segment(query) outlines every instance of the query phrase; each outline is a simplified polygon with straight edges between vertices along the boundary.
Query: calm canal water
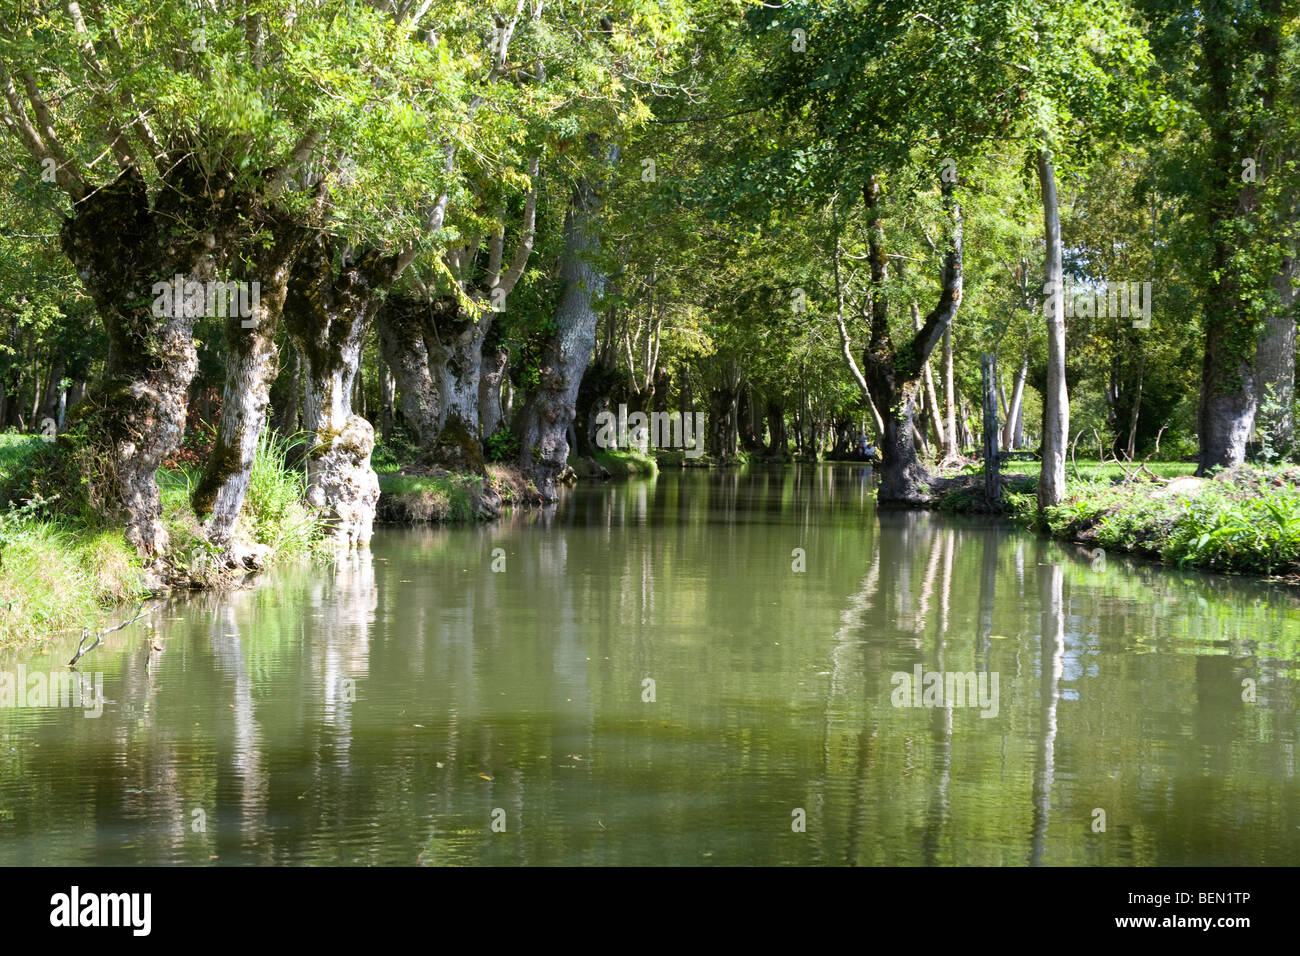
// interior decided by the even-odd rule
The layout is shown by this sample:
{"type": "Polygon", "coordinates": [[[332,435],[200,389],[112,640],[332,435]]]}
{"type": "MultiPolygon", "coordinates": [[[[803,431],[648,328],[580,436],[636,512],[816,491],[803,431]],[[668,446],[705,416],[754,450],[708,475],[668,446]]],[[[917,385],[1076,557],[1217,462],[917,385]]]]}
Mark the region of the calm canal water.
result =
{"type": "MultiPolygon", "coordinates": [[[[869,472],[855,465],[662,474],[657,480],[577,487],[553,510],[517,514],[487,528],[380,530],[370,554],[338,565],[281,569],[251,591],[173,601],[152,613],[152,628],[126,627],[80,663],[89,683],[102,678],[102,716],[69,706],[0,708],[0,864],[1162,864],[1292,864],[1300,862],[1300,782],[1296,774],[1300,601],[1285,588],[1174,571],[1110,555],[1104,562],[997,522],[874,511],[869,472]],[[969,702],[923,692],[928,672],[969,674],[986,695],[969,702]],[[917,696],[901,682],[921,667],[917,696]]],[[[0,658],[0,672],[65,672],[75,640],[0,658]]]]}

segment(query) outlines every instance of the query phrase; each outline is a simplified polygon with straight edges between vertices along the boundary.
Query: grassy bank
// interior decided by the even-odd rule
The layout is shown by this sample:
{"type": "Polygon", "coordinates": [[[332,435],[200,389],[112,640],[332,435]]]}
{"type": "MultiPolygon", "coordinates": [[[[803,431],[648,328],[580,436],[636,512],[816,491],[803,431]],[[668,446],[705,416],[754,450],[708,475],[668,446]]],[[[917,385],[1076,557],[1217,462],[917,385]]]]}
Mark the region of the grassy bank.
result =
{"type": "MultiPolygon", "coordinates": [[[[88,625],[98,619],[104,607],[143,596],[143,568],[133,549],[128,546],[120,531],[91,527],[76,518],[60,515],[55,509],[56,503],[38,499],[26,502],[4,502],[0,512],[0,646],[28,642],[58,631],[88,625]]],[[[0,488],[16,480],[48,447],[41,437],[7,434],[0,436],[0,488]]]]}
{"type": "Polygon", "coordinates": [[[743,451],[734,456],[718,458],[708,454],[699,454],[687,455],[685,451],[680,449],[657,449],[654,453],[654,458],[659,468],[719,468],[744,466],[758,462],[784,464],[792,463],[795,459],[788,455],[782,458],[770,459],[764,457],[751,455],[743,451]]]}
{"type": "Polygon", "coordinates": [[[488,464],[488,479],[436,470],[432,473],[415,473],[386,465],[379,469],[380,496],[376,519],[390,523],[450,523],[489,519],[498,516],[501,507],[537,503],[540,497],[534,484],[523,476],[517,468],[501,464],[488,464]]]}
{"type": "Polygon", "coordinates": [[[606,469],[612,477],[626,476],[637,477],[654,477],[658,472],[658,464],[655,458],[633,449],[627,450],[607,450],[597,451],[593,457],[597,464],[606,469]]]}
{"type": "MultiPolygon", "coordinates": [[[[31,470],[40,468],[48,446],[40,437],[0,434],[0,646],[30,642],[59,632],[94,626],[111,606],[143,599],[151,593],[143,563],[125,540],[120,526],[66,506],[57,499],[27,499],[20,490],[31,470]]],[[[237,525],[237,535],[257,545],[266,566],[319,548],[319,519],[301,504],[306,474],[287,463],[291,449],[286,442],[266,437],[259,449],[244,510],[237,525]]],[[[233,577],[216,562],[188,500],[199,475],[198,467],[179,464],[175,468],[159,470],[158,479],[172,549],[165,559],[174,577],[201,585],[218,586],[233,577]]]]}
{"type": "MultiPolygon", "coordinates": [[[[1066,499],[1039,517],[1036,503],[1037,473],[1004,475],[1003,513],[1026,525],[1039,528],[1057,537],[1104,549],[1140,554],[1174,566],[1223,572],[1300,578],[1300,468],[1293,466],[1260,467],[1244,465],[1204,478],[1193,478],[1194,464],[1176,462],[1149,464],[1140,476],[1114,465],[1081,465],[1067,481],[1066,499]]],[[[945,488],[938,502],[940,509],[972,512],[982,493],[975,481],[945,488]]]]}

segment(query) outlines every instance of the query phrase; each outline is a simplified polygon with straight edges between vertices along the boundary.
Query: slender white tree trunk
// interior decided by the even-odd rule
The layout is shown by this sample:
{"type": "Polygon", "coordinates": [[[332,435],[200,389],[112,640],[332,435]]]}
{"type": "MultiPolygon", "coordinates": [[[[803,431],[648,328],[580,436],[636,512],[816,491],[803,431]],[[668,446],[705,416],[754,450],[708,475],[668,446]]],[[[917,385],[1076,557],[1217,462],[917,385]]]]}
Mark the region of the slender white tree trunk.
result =
{"type": "Polygon", "coordinates": [[[945,393],[944,406],[945,425],[944,434],[944,449],[943,456],[945,460],[956,460],[960,454],[960,439],[957,427],[956,406],[957,405],[954,382],[954,356],[951,327],[949,326],[944,332],[942,348],[942,356],[945,393]]]}
{"type": "Polygon", "coordinates": [[[1040,510],[1059,503],[1064,497],[1066,474],[1065,467],[1066,445],[1069,428],[1069,405],[1065,374],[1065,332],[1062,248],[1055,174],[1049,151],[1044,148],[1038,153],[1038,171],[1043,202],[1046,248],[1044,277],[1047,300],[1048,363],[1046,393],[1044,397],[1044,418],[1041,471],[1038,488],[1038,505],[1040,510]]]}
{"type": "Polygon", "coordinates": [[[1012,396],[1002,436],[1002,446],[1004,450],[1014,450],[1016,443],[1016,439],[1020,431],[1020,421],[1023,409],[1023,397],[1028,371],[1029,356],[1027,352],[1023,357],[1014,382],[1012,396]]]}

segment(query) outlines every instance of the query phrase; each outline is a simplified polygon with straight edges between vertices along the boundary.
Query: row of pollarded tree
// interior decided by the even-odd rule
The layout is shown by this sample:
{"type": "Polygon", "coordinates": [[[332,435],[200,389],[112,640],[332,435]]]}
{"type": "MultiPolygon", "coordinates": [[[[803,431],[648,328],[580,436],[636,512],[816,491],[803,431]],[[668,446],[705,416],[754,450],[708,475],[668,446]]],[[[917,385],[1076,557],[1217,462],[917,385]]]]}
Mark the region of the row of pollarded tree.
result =
{"type": "MultiPolygon", "coordinates": [[[[455,24],[454,10],[408,4],[367,11],[355,31],[372,30],[384,41],[366,55],[394,59],[351,74],[355,50],[346,36],[337,41],[345,66],[330,74],[344,92],[362,91],[356,102],[321,85],[328,66],[283,55],[294,36],[237,4],[230,6],[235,29],[210,51],[269,100],[298,98],[304,114],[295,137],[272,145],[213,126],[198,102],[192,122],[163,126],[155,120],[171,103],[141,104],[151,91],[127,83],[153,39],[116,26],[112,6],[85,11],[73,1],[49,21],[69,39],[40,70],[27,67],[17,40],[0,47],[0,119],[37,176],[49,168],[64,196],[59,243],[93,301],[110,343],[105,375],[74,411],[58,447],[89,470],[84,476],[105,508],[122,514],[129,542],[150,562],[161,562],[170,547],[155,472],[180,449],[198,357],[193,310],[155,308],[158,284],[257,282],[261,290],[251,316],[231,315],[225,322],[225,378],[215,444],[191,499],[209,542],[237,566],[250,555],[236,532],[279,363],[277,334],[286,332],[299,362],[303,422],[313,441],[307,459],[308,501],[327,512],[337,544],[350,547],[368,542],[378,497],[373,426],[351,406],[364,343],[376,325],[384,357],[399,383],[402,409],[427,460],[464,472],[485,474],[480,442],[496,426],[504,353],[492,334],[494,311],[527,269],[536,236],[538,186],[545,157],[571,144],[556,139],[536,147],[525,177],[522,214],[507,217],[503,192],[484,171],[480,148],[472,172],[461,165],[467,129],[501,88],[545,85],[541,57],[511,60],[511,40],[555,5],[522,1],[497,18],[487,41],[467,28],[467,49],[480,42],[491,56],[465,58],[476,86],[449,107],[430,94],[422,115],[401,83],[383,84],[415,61],[431,72],[445,68],[437,38],[421,21],[455,24]],[[378,154],[369,169],[392,174],[394,194],[421,189],[415,230],[385,232],[382,214],[369,229],[351,229],[346,185],[356,174],[348,154],[364,139],[378,154]],[[491,224],[491,234],[447,241],[444,227],[459,213],[462,223],[491,224]],[[313,116],[313,93],[351,103],[347,116],[313,116]],[[396,158],[434,154],[427,170],[390,169],[396,158]],[[432,288],[411,265],[432,256],[432,272],[451,278],[432,288]],[[64,79],[87,92],[85,100],[64,95],[64,79]],[[449,131],[441,143],[425,134],[441,125],[449,131]]],[[[566,434],[594,336],[603,276],[595,265],[601,176],[618,156],[590,126],[576,135],[585,163],[569,157],[555,189],[563,215],[559,299],[540,359],[538,380],[512,418],[520,437],[520,466],[549,497],[567,458],[566,434]]],[[[283,28],[333,38],[329,12],[292,11],[283,28]]],[[[599,62],[613,26],[602,22],[572,42],[599,62]]],[[[214,82],[206,61],[179,51],[173,74],[214,82]]],[[[197,13],[180,6],[166,9],[184,27],[197,13]]]]}
{"type": "MultiPolygon", "coordinates": [[[[506,353],[490,336],[494,313],[483,306],[494,288],[508,293],[521,275],[533,243],[535,198],[530,196],[513,260],[501,271],[504,230],[492,238],[484,286],[436,298],[423,289],[392,291],[416,250],[344,249],[327,231],[278,211],[271,188],[284,173],[272,171],[266,191],[245,197],[258,231],[275,239],[258,249],[249,274],[261,283],[260,304],[251,319],[228,318],[226,378],[215,445],[192,500],[212,542],[240,558],[232,534],[245,495],[278,364],[276,334],[282,322],[300,359],[304,426],[316,439],[308,457],[309,501],[329,511],[340,545],[368,542],[379,490],[370,460],[375,438],[371,424],[351,408],[365,335],[377,323],[383,355],[397,379],[403,415],[428,460],[461,473],[485,474],[481,442],[501,422],[500,389],[506,353]]],[[[239,259],[240,239],[200,224],[239,221],[231,202],[201,192],[196,179],[181,182],[188,163],[181,154],[163,154],[161,184],[151,195],[141,175],[129,162],[115,180],[93,189],[75,182],[73,212],[63,227],[63,245],[98,307],[111,339],[105,381],[77,409],[84,433],[99,435],[109,454],[114,492],[126,515],[128,539],[146,555],[161,556],[168,548],[154,473],[179,448],[197,362],[193,315],[154,315],[147,291],[163,276],[211,277],[239,259]],[[176,221],[194,225],[189,239],[178,242],[176,221]],[[201,198],[183,204],[174,197],[198,192],[201,198]]],[[[593,266],[595,189],[580,181],[566,215],[562,297],[542,362],[542,379],[514,417],[524,450],[519,463],[548,497],[567,456],[566,434],[594,333],[602,277],[593,266]]],[[[447,258],[469,274],[471,251],[453,250],[447,258]]],[[[428,228],[437,230],[439,202],[428,228]]]]}

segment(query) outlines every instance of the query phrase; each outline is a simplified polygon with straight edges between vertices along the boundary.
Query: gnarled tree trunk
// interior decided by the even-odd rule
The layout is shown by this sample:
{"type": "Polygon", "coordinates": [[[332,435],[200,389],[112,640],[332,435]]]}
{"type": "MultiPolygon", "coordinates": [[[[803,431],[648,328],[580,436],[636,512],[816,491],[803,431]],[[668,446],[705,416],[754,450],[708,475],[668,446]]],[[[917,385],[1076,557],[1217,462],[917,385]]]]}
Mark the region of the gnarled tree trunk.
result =
{"type": "Polygon", "coordinates": [[[277,372],[278,348],[275,338],[288,287],[293,262],[304,240],[304,234],[291,223],[273,222],[266,225],[274,240],[254,253],[254,270],[246,281],[259,283],[260,291],[251,315],[245,320],[233,306],[226,320],[227,364],[220,421],[211,455],[191,499],[209,542],[225,552],[225,561],[232,566],[255,566],[260,563],[249,543],[237,544],[233,532],[250,483],[256,452],[266,420],[271,388],[277,372]]]}
{"type": "Polygon", "coordinates": [[[542,350],[539,386],[530,393],[516,418],[515,431],[521,442],[521,468],[533,479],[542,497],[551,502],[558,499],[556,480],[566,465],[569,450],[566,433],[576,414],[575,405],[580,384],[595,343],[598,316],[592,304],[604,291],[606,276],[592,261],[600,246],[596,221],[597,195],[590,182],[580,181],[574,191],[564,225],[564,248],[561,264],[562,293],[555,315],[555,331],[542,350]]]}
{"type": "Polygon", "coordinates": [[[378,309],[377,322],[381,354],[396,381],[402,418],[422,448],[431,447],[438,437],[439,425],[440,393],[430,367],[427,331],[430,327],[430,304],[418,298],[392,293],[378,309]]]}
{"type": "Polygon", "coordinates": [[[433,303],[432,313],[440,348],[429,353],[430,372],[440,399],[438,410],[438,436],[429,453],[433,462],[453,472],[484,477],[487,471],[482,452],[479,418],[480,375],[483,345],[493,317],[490,312],[476,317],[467,313],[456,299],[448,297],[433,303]]]}
{"type": "Polygon", "coordinates": [[[189,387],[198,367],[193,331],[196,317],[183,307],[157,309],[156,284],[195,281],[212,281],[231,241],[226,225],[236,220],[233,190],[220,188],[225,177],[202,177],[183,159],[170,167],[167,182],[151,207],[143,177],[131,166],[114,181],[77,200],[61,231],[62,246],[94,300],[109,337],[110,348],[104,380],[78,406],[72,422],[91,442],[103,444],[105,453],[97,462],[90,493],[125,512],[126,538],[146,559],[158,558],[167,551],[169,539],[161,520],[161,501],[156,479],[157,467],[180,448],[186,417],[189,387]]]}
{"type": "Polygon", "coordinates": [[[304,378],[304,424],[315,440],[307,459],[307,503],[327,512],[335,545],[342,549],[369,545],[379,492],[378,479],[369,460],[374,447],[373,426],[352,410],[351,399],[365,335],[379,305],[380,294],[390,286],[400,260],[368,252],[340,263],[336,277],[332,244],[328,238],[319,234],[309,239],[293,270],[284,309],[285,327],[302,357],[304,378]]]}
{"type": "Polygon", "coordinates": [[[952,224],[950,243],[943,264],[940,299],[905,346],[896,350],[890,336],[886,285],[888,266],[879,207],[880,187],[874,176],[863,192],[870,223],[868,244],[872,278],[872,337],[864,352],[862,374],[871,398],[882,417],[880,482],[876,498],[882,505],[919,503],[927,497],[921,486],[929,481],[928,471],[919,462],[913,437],[915,415],[920,395],[924,367],[959,308],[963,290],[962,265],[962,218],[950,183],[941,186],[952,224]]]}

